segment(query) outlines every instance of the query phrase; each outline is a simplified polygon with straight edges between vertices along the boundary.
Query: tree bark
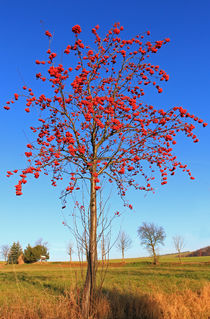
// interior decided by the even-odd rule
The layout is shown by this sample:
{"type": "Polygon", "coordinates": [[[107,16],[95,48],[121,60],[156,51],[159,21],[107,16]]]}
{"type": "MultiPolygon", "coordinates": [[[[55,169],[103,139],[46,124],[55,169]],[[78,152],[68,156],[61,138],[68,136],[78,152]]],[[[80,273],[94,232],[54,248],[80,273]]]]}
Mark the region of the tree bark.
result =
{"type": "MultiPolygon", "coordinates": [[[[97,230],[97,210],[96,201],[95,178],[92,173],[91,181],[90,204],[90,216],[89,239],[89,249],[87,255],[87,264],[88,262],[86,278],[84,287],[83,300],[83,304],[82,306],[84,319],[88,318],[89,316],[94,290],[96,283],[96,275],[97,253],[97,244],[96,240],[97,230]]],[[[93,168],[93,174],[95,170],[93,166],[93,168]]]]}
{"type": "Polygon", "coordinates": [[[154,265],[157,265],[158,261],[157,260],[157,256],[156,255],[154,246],[152,246],[153,256],[153,261],[154,265]]]}
{"type": "Polygon", "coordinates": [[[181,258],[181,253],[179,249],[178,254],[180,263],[182,263],[181,258]]]}
{"type": "Polygon", "coordinates": [[[70,256],[70,262],[72,262],[72,254],[71,249],[72,251],[71,247],[69,252],[70,256]]]}

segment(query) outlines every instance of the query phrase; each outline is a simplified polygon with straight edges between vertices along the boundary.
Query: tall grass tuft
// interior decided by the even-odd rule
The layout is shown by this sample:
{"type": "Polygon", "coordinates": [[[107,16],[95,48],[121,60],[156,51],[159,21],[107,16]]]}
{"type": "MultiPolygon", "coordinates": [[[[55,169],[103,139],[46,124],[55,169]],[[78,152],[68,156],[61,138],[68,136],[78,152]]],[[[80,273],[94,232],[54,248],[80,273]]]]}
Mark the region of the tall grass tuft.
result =
{"type": "MultiPolygon", "coordinates": [[[[210,284],[207,284],[198,291],[187,290],[174,292],[169,294],[157,291],[150,294],[143,294],[137,291],[133,294],[124,294],[117,290],[111,290],[103,292],[98,292],[95,297],[90,319],[210,319],[210,284]]],[[[6,301],[0,305],[0,319],[83,319],[81,312],[80,298],[81,294],[79,290],[75,290],[60,296],[46,295],[42,300],[38,296],[32,297],[17,295],[9,305],[6,301]]]]}

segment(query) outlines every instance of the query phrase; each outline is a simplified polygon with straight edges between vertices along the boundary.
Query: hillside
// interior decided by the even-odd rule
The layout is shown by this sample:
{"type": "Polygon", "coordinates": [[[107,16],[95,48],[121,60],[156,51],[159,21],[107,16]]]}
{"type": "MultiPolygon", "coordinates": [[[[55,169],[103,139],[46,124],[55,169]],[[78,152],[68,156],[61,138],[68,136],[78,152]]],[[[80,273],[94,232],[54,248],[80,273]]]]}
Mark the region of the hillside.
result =
{"type": "Polygon", "coordinates": [[[202,248],[190,253],[191,254],[186,255],[186,257],[190,257],[203,256],[210,256],[210,246],[209,246],[202,248]]]}

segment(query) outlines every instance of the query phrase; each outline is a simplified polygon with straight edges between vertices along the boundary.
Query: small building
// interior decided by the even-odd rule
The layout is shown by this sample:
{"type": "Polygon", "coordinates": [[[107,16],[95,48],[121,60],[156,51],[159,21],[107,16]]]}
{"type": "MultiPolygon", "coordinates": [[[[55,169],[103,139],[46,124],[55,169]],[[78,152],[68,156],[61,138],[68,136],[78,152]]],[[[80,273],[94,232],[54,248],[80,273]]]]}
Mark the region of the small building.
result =
{"type": "Polygon", "coordinates": [[[43,262],[43,261],[47,262],[47,257],[43,255],[41,256],[40,257],[40,261],[43,262]]]}

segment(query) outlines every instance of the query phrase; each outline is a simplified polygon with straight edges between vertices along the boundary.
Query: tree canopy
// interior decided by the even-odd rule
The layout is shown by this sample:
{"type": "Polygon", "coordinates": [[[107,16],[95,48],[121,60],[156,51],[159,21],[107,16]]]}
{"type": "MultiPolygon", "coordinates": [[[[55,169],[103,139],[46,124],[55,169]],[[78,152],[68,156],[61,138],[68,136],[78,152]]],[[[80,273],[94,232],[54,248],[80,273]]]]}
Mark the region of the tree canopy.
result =
{"type": "MultiPolygon", "coordinates": [[[[181,131],[196,143],[198,139],[194,132],[195,127],[190,121],[201,123],[206,126],[202,120],[181,107],[175,106],[166,110],[158,109],[144,102],[145,86],[153,86],[160,94],[163,90],[160,84],[169,80],[169,75],[158,65],[152,65],[148,59],[171,40],[168,38],[156,41],[149,41],[150,31],[138,35],[128,40],[121,39],[119,34],[123,32],[123,27],[117,23],[107,33],[104,38],[99,35],[97,26],[91,30],[95,39],[93,47],[84,43],[79,37],[82,28],[77,25],[72,28],[76,40],[65,48],[64,55],[70,56],[70,63],[68,67],[56,62],[57,54],[51,50],[52,35],[49,31],[45,33],[50,42],[50,47],[47,51],[47,55],[45,61],[35,60],[38,67],[48,66],[46,70],[40,71],[36,74],[36,78],[44,84],[43,93],[37,96],[31,88],[23,86],[22,92],[14,94],[14,99],[7,102],[4,108],[9,110],[15,101],[21,98],[25,99],[27,113],[33,112],[36,107],[40,113],[39,126],[30,128],[35,136],[35,142],[26,144],[28,149],[25,153],[28,163],[28,167],[20,172],[20,179],[16,187],[16,195],[22,195],[22,187],[27,181],[27,175],[32,173],[37,180],[41,172],[48,174],[48,168],[52,169],[51,185],[56,186],[58,180],[62,180],[65,172],[69,177],[69,182],[65,189],[66,195],[80,188],[80,181],[94,177],[95,190],[101,189],[100,180],[101,175],[107,178],[110,183],[116,182],[121,195],[124,196],[128,186],[133,186],[137,189],[148,191],[153,190],[152,182],[155,178],[154,173],[156,167],[161,173],[161,184],[166,185],[168,173],[174,175],[178,167],[189,174],[190,178],[194,179],[186,165],[182,164],[173,153],[173,147],[176,143],[176,134],[181,131]],[[145,182],[141,185],[135,180],[138,173],[144,177],[145,182]],[[145,173],[144,168],[148,162],[151,173],[145,173]],[[52,90],[46,90],[47,82],[52,90]],[[78,61],[74,66],[75,60],[75,55],[78,61]]],[[[18,171],[7,171],[9,177],[18,171]]]]}

